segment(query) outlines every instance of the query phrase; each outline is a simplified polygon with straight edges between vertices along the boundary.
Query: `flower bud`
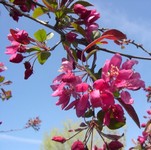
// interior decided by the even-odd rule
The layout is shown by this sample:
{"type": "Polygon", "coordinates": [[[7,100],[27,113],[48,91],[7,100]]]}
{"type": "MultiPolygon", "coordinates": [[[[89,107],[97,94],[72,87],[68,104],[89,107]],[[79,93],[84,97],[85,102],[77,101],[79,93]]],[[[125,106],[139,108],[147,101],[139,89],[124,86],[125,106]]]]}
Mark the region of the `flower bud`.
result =
{"type": "Polygon", "coordinates": [[[33,73],[33,69],[31,68],[25,70],[24,79],[28,79],[33,73]]]}
{"type": "Polygon", "coordinates": [[[10,57],[9,61],[10,59],[10,62],[15,63],[20,63],[23,59],[24,58],[22,54],[18,53],[14,54],[10,57]]]}
{"type": "Polygon", "coordinates": [[[51,139],[54,141],[62,143],[66,142],[66,138],[65,138],[61,136],[55,136],[51,139]]]}

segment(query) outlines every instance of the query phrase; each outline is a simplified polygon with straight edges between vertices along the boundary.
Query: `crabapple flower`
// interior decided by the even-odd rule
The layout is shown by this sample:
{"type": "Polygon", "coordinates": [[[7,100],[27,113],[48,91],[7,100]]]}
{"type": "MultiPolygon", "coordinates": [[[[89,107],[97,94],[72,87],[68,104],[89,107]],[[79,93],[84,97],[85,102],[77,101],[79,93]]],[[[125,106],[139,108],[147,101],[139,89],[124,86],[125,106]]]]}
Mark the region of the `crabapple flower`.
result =
{"type": "Polygon", "coordinates": [[[139,73],[134,71],[132,68],[134,65],[138,63],[137,61],[133,60],[128,60],[122,64],[122,58],[120,54],[115,54],[111,59],[106,61],[105,64],[102,69],[102,79],[109,85],[110,89],[111,92],[114,93],[118,92],[121,97],[122,100],[127,104],[132,104],[133,102],[133,100],[130,95],[128,91],[123,91],[124,89],[133,90],[137,90],[141,88],[145,88],[145,84],[144,81],[141,80],[141,77],[139,73]]]}
{"type": "Polygon", "coordinates": [[[75,4],[73,9],[75,13],[76,14],[80,17],[79,18],[77,21],[80,23],[78,24],[84,24],[86,28],[85,27],[86,38],[88,42],[91,42],[92,41],[91,36],[91,35],[93,31],[97,31],[99,27],[100,26],[96,23],[94,22],[96,21],[100,18],[100,14],[95,10],[88,10],[87,8],[80,4],[75,4]]]}
{"type": "Polygon", "coordinates": [[[0,72],[2,72],[6,70],[7,68],[1,61],[0,63],[0,72]]]}
{"type": "Polygon", "coordinates": [[[106,111],[104,119],[104,123],[107,127],[110,123],[110,119],[112,118],[119,122],[124,122],[124,112],[122,108],[119,104],[115,104],[115,105],[110,106],[110,108],[106,111]]]}

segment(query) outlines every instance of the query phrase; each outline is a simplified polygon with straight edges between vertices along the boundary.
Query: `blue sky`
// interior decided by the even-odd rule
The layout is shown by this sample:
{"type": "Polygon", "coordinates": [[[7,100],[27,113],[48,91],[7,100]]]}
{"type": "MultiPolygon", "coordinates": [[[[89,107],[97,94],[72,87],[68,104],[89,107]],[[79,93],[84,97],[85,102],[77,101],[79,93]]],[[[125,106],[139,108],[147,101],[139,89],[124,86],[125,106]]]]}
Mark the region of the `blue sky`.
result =
{"type": "MultiPolygon", "coordinates": [[[[11,44],[9,42],[6,36],[9,32],[10,28],[16,29],[14,28],[25,29],[32,37],[34,32],[43,27],[42,26],[27,19],[23,18],[20,19],[19,23],[14,22],[8,15],[5,9],[0,5],[0,24],[1,32],[0,36],[1,42],[0,51],[1,49],[0,61],[5,63],[9,69],[2,74],[5,75],[7,79],[9,79],[14,83],[5,89],[12,89],[13,97],[9,101],[1,102],[0,100],[0,120],[4,121],[0,127],[0,131],[10,129],[20,128],[24,126],[28,119],[37,116],[41,117],[42,123],[40,131],[36,132],[31,129],[17,132],[13,132],[0,134],[0,150],[38,150],[41,144],[44,134],[45,133],[56,127],[61,128],[63,124],[67,119],[71,119],[76,120],[74,110],[67,111],[61,111],[60,107],[56,107],[55,103],[57,99],[51,97],[51,92],[50,85],[54,77],[58,75],[57,71],[60,67],[61,59],[64,55],[62,47],[58,47],[52,55],[52,57],[42,66],[37,64],[34,71],[34,75],[26,81],[23,79],[24,73],[24,68],[22,64],[13,64],[8,61],[9,57],[4,54],[5,47],[11,44]]],[[[138,43],[143,44],[146,49],[151,50],[151,17],[150,19],[151,13],[150,8],[151,4],[151,0],[139,1],[139,2],[135,0],[131,1],[130,0],[124,1],[114,0],[114,2],[109,0],[104,0],[94,1],[90,0],[96,7],[96,9],[101,13],[101,18],[99,23],[100,27],[116,28],[122,31],[127,34],[128,38],[133,39],[138,43]]],[[[146,109],[150,107],[146,102],[146,98],[142,90],[141,92],[136,92],[132,95],[135,101],[134,106],[139,114],[141,121],[146,109]]],[[[151,68],[151,65],[149,61],[140,61],[138,65],[135,67],[136,71],[140,72],[142,77],[146,82],[147,85],[151,84],[150,74],[149,68],[151,68]]],[[[138,134],[142,134],[141,133],[131,119],[128,119],[127,133],[128,141],[127,146],[132,145],[131,138],[136,138],[138,134]]],[[[127,50],[119,50],[126,53],[132,52],[132,54],[141,55],[145,55],[142,51],[134,47],[128,46],[127,50]]],[[[108,59],[113,55],[101,53],[100,55],[107,56],[102,58],[101,58],[100,62],[103,63],[107,57],[108,59]]],[[[55,34],[54,40],[57,41],[59,40],[55,34]]],[[[47,43],[52,47],[52,40],[47,43]]],[[[115,49],[114,46],[110,48],[115,49]]],[[[47,31],[49,29],[45,28],[47,31]]]]}

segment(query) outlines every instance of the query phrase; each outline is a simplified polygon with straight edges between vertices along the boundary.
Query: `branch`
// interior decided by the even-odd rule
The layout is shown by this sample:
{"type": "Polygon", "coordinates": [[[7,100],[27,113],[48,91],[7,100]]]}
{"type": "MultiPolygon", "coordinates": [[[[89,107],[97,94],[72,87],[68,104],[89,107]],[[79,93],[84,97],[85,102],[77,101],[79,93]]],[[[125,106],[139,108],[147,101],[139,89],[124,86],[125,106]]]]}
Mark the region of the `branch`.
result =
{"type": "Polygon", "coordinates": [[[136,59],[147,60],[151,60],[151,57],[145,57],[132,55],[122,53],[113,51],[114,50],[111,50],[104,48],[97,47],[98,50],[101,50],[105,52],[112,53],[113,54],[118,53],[123,56],[126,57],[128,57],[130,59],[135,58],[136,59]]]}
{"type": "Polygon", "coordinates": [[[48,27],[48,28],[53,30],[59,34],[63,36],[64,36],[64,33],[53,26],[49,24],[48,23],[38,19],[31,17],[30,15],[23,12],[19,9],[15,7],[15,5],[8,2],[4,0],[0,0],[0,3],[4,5],[5,6],[10,7],[8,8],[12,8],[18,12],[20,12],[18,13],[25,17],[30,19],[38,23],[44,25],[42,26],[48,27]]]}

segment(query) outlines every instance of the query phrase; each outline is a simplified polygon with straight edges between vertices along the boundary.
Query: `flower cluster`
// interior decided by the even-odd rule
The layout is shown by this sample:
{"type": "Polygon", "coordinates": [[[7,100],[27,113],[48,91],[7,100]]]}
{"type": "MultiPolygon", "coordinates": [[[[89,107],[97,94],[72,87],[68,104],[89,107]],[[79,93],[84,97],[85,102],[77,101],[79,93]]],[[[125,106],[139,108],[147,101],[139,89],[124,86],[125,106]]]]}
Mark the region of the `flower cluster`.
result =
{"type": "MultiPolygon", "coordinates": [[[[0,94],[0,98],[3,100],[7,100],[12,97],[12,94],[10,90],[7,90],[7,91],[2,88],[2,86],[11,84],[12,82],[8,80],[6,81],[4,76],[1,76],[0,74],[0,87],[1,87],[0,91],[1,89],[0,94]]],[[[3,64],[5,63],[0,62],[0,73],[6,70],[8,68],[3,64]]]]}
{"type": "Polygon", "coordinates": [[[99,26],[95,21],[99,19],[100,18],[100,14],[95,10],[88,10],[87,8],[80,4],[75,4],[73,9],[76,15],[77,14],[79,17],[78,21],[77,19],[78,24],[83,24],[85,25],[85,29],[86,37],[89,42],[92,41],[91,36],[92,36],[92,32],[95,31],[97,31],[99,27],[99,26]]]}
{"type": "Polygon", "coordinates": [[[40,126],[39,128],[41,121],[39,118],[40,117],[35,117],[37,118],[29,119],[26,125],[26,128],[32,127],[34,130],[39,130],[40,126]]]}
{"type": "MultiPolygon", "coordinates": [[[[28,0],[14,0],[13,3],[14,4],[19,7],[22,12],[30,12],[30,10],[34,10],[34,9],[36,6],[35,2],[37,2],[37,0],[32,0],[34,1],[28,0]]],[[[19,11],[16,10],[18,9],[11,9],[10,12],[10,16],[16,21],[20,20],[19,19],[19,17],[23,16],[22,15],[19,11]]]]}
{"type": "Polygon", "coordinates": [[[11,29],[10,32],[10,34],[8,36],[9,41],[11,42],[11,46],[6,47],[6,52],[4,53],[11,55],[10,60],[10,62],[16,63],[20,63],[24,58],[22,54],[23,53],[25,53],[27,48],[26,48],[28,44],[29,44],[31,40],[28,35],[28,33],[24,30],[15,30],[11,29]]]}
{"type": "Polygon", "coordinates": [[[3,64],[5,63],[0,62],[0,72],[2,72],[6,70],[8,68],[3,64]]]}
{"type": "Polygon", "coordinates": [[[136,149],[136,148],[140,150],[144,149],[146,150],[150,150],[151,148],[151,109],[149,110],[147,110],[147,112],[148,116],[144,116],[145,119],[148,119],[146,123],[142,123],[141,127],[144,128],[144,131],[143,131],[141,136],[138,136],[137,141],[136,143],[133,139],[133,141],[136,146],[131,148],[131,150],[136,149]]]}
{"type": "Polygon", "coordinates": [[[115,99],[128,105],[133,104],[133,100],[128,90],[137,90],[145,87],[144,81],[142,81],[139,73],[135,72],[132,68],[138,62],[134,60],[127,60],[122,65],[122,58],[120,54],[115,54],[111,59],[106,61],[102,69],[102,74],[101,78],[95,81],[92,86],[85,82],[82,82],[82,77],[76,76],[73,70],[72,62],[64,59],[63,58],[61,70],[63,73],[58,76],[54,79],[53,84],[51,87],[54,92],[53,92],[52,96],[58,96],[59,99],[56,105],[61,105],[62,109],[69,110],[67,109],[76,108],[76,113],[78,117],[84,116],[87,110],[91,108],[101,108],[105,114],[104,119],[104,124],[108,126],[111,118],[117,119],[115,120],[119,122],[124,122],[124,113],[123,109],[120,104],[116,104],[115,99]],[[71,103],[70,100],[72,96],[74,99],[71,103]]]}

